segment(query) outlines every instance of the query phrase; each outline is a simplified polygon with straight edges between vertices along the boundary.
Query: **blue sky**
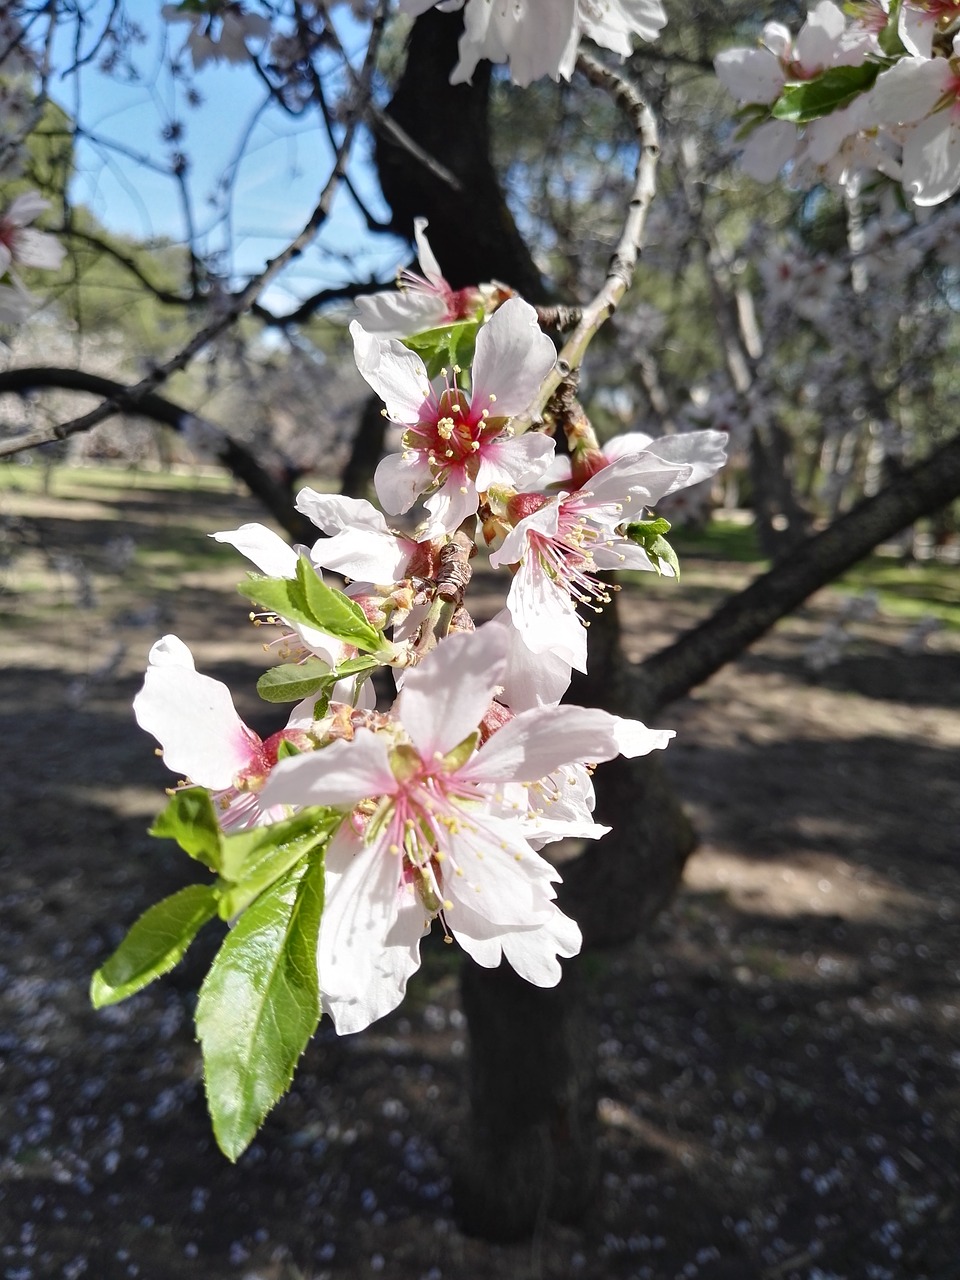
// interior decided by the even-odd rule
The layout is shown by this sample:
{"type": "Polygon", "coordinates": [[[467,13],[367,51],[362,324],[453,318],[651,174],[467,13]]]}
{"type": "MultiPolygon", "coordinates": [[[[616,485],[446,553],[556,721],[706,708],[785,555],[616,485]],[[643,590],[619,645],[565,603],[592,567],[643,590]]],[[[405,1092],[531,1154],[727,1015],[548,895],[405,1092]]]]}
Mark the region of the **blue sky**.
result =
{"type": "MultiPolygon", "coordinates": [[[[191,78],[203,101],[196,107],[187,104],[186,84],[174,80],[162,68],[162,48],[180,49],[189,30],[185,24],[167,24],[159,17],[160,0],[130,6],[147,33],[146,43],[133,49],[139,82],[127,83],[101,72],[94,61],[69,77],[53,76],[52,96],[94,136],[167,168],[174,146],[163,138],[164,128],[176,123],[184,130],[178,146],[191,160],[186,184],[201,249],[224,254],[219,266],[236,281],[255,271],[296,234],[308,218],[331,168],[331,149],[316,113],[298,121],[272,106],[256,117],[266,93],[250,67],[210,63],[191,78]],[[220,182],[234,163],[245,132],[250,129],[229,204],[218,195],[220,182]]],[[[73,200],[88,205],[111,231],[145,238],[165,235],[178,242],[186,238],[183,202],[178,184],[166,173],[158,173],[107,146],[83,139],[77,148],[73,200]]],[[[324,286],[370,275],[387,280],[407,254],[401,241],[369,234],[348,192],[340,190],[318,248],[306,252],[271,289],[265,300],[279,311],[324,286]]],[[[369,141],[364,134],[355,147],[351,178],[376,217],[387,216],[369,160],[369,141]]],[[[55,40],[55,64],[61,68],[73,62],[73,25],[64,23],[55,40]]],[[[84,50],[92,45],[110,9],[109,0],[97,0],[88,14],[84,50]]],[[[343,41],[351,48],[362,48],[362,32],[352,23],[343,28],[343,41]]]]}

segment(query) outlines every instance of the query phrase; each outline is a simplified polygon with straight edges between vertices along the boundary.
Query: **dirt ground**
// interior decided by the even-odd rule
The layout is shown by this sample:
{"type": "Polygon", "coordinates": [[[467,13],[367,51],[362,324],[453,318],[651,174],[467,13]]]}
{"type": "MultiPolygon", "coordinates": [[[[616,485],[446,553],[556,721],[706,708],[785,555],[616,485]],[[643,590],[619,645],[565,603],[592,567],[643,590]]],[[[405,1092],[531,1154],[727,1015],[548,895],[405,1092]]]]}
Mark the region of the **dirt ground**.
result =
{"type": "MultiPolygon", "coordinates": [[[[0,492],[5,551],[0,568],[2,768],[0,822],[0,1276],[4,1280],[256,1280],[319,1280],[382,1274],[400,1280],[829,1280],[960,1279],[960,856],[960,632],[940,631],[923,653],[903,654],[904,622],[882,616],[861,624],[843,660],[816,675],[803,663],[804,650],[843,605],[837,591],[823,592],[746,656],[659,719],[679,730],[667,762],[703,837],[675,905],[642,945],[596,958],[591,970],[600,1017],[602,1193],[580,1227],[545,1224],[528,1244],[499,1247],[463,1237],[453,1221],[448,1165],[463,1121],[465,1031],[449,949],[432,951],[404,1007],[365,1034],[339,1040],[323,1025],[285,1098],[236,1167],[219,1155],[210,1132],[190,1014],[217,937],[203,935],[178,970],[129,1002],[97,1013],[87,1004],[88,979],[142,909],[196,876],[185,854],[144,834],[169,779],[129,711],[151,640],[172,629],[193,645],[200,667],[232,685],[242,714],[266,731],[271,715],[252,690],[262,658],[236,593],[238,560],[201,536],[260,516],[246,499],[135,486],[49,497],[0,492]]],[[[693,562],[668,611],[661,590],[624,593],[635,657],[702,613],[745,567],[716,559],[693,562]]]]}

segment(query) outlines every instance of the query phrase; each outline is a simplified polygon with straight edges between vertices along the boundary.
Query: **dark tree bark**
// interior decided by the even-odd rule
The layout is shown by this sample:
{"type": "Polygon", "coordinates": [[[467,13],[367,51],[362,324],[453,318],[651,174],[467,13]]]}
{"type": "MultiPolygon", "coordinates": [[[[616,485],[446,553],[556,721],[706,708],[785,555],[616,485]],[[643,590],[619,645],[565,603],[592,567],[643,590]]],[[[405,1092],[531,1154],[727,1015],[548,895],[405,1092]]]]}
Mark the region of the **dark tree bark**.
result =
{"type": "Polygon", "coordinates": [[[406,68],[386,111],[428,155],[457,179],[456,189],[401,145],[381,132],[377,137],[376,161],[382,189],[399,229],[412,236],[413,218],[423,215],[429,219],[428,238],[448,281],[455,289],[494,279],[509,285],[533,303],[548,301],[540,274],[510,212],[491,161],[488,112],[491,66],[485,60],[478,65],[471,84],[449,85],[449,74],[457,58],[457,43],[463,24],[456,16],[431,10],[416,20],[410,37],[406,68]]]}
{"type": "MultiPolygon", "coordinates": [[[[549,991],[529,986],[505,965],[486,971],[467,961],[461,985],[471,1040],[469,1072],[470,1115],[455,1180],[457,1212],[465,1229],[492,1239],[512,1239],[530,1233],[544,1217],[575,1218],[589,1202],[596,1180],[595,1044],[579,961],[567,964],[561,985],[549,991]]],[[[430,241],[448,278],[458,287],[496,276],[537,302],[543,299],[541,282],[498,190],[489,157],[488,68],[482,63],[473,86],[448,86],[459,25],[447,15],[432,12],[416,21],[407,66],[390,110],[415,141],[456,173],[463,190],[458,194],[392,144],[379,142],[377,156],[384,193],[404,226],[420,213],[430,217],[430,241]]],[[[818,538],[798,543],[779,567],[729,602],[699,628],[635,669],[623,657],[615,612],[609,610],[591,625],[590,674],[575,681],[570,700],[646,720],[732,659],[775,622],[886,538],[960,493],[960,441],[955,443],[818,538]]],[[[621,944],[641,934],[675,891],[696,838],[655,756],[610,762],[597,772],[597,817],[615,830],[564,867],[559,903],[582,926],[585,949],[621,944]]],[[[788,534],[793,542],[803,522],[798,518],[788,534]]]]}
{"type": "Polygon", "coordinates": [[[53,367],[27,367],[0,372],[0,395],[7,393],[21,394],[52,388],[98,395],[106,401],[117,400],[116,413],[143,417],[166,426],[180,434],[185,433],[191,423],[199,422],[218,462],[256,497],[294,540],[309,543],[316,541],[318,534],[316,527],[293,508],[293,485],[297,478],[297,469],[278,459],[273,469],[266,465],[244,446],[227,435],[221,428],[198,419],[196,415],[156,393],[145,394],[132,399],[123,385],[113,380],[76,369],[53,367]]]}

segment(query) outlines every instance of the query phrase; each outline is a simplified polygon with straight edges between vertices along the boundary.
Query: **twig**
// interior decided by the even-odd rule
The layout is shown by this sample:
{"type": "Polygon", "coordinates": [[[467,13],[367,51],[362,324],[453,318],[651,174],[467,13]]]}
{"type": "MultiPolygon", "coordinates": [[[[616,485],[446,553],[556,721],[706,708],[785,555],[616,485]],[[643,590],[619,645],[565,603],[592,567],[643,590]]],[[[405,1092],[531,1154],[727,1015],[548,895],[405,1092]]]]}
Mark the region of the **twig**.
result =
{"type": "Polygon", "coordinates": [[[533,406],[512,424],[519,435],[530,426],[564,380],[579,367],[589,344],[604,322],[612,315],[631,282],[642,247],[647,214],[656,191],[656,171],[660,150],[656,120],[651,110],[632,83],[591,56],[581,52],[576,65],[592,83],[610,94],[631,123],[640,147],[634,183],[622,232],[609,266],[606,278],[596,296],[583,308],[580,321],[560,352],[555,368],[545,381],[533,406]]]}
{"type": "Polygon", "coordinates": [[[90,429],[122,409],[135,409],[139,400],[162,384],[174,373],[186,368],[196,355],[233,324],[241,314],[248,310],[263,290],[312,240],[327,217],[346,165],[349,152],[369,94],[379,40],[382,33],[384,4],[382,0],[373,22],[370,41],[358,82],[357,104],[348,116],[341,145],[337,151],[334,167],[314,210],[301,232],[240,291],[229,296],[221,313],[199,331],[173,356],[132,387],[126,387],[87,414],[56,426],[43,440],[38,440],[36,431],[0,444],[0,457],[8,456],[51,440],[61,440],[90,429]]]}

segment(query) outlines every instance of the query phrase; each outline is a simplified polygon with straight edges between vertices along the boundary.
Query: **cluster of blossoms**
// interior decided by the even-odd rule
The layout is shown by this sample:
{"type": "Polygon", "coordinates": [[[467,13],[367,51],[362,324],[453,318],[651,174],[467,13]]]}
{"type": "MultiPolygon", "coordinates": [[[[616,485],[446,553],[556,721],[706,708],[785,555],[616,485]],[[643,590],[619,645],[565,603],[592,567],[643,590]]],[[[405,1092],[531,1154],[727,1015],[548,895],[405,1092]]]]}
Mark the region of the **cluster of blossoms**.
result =
{"type": "Polygon", "coordinates": [[[478,327],[470,375],[452,367],[433,382],[421,357],[400,341],[352,325],[357,365],[401,433],[401,451],[383,459],[374,482],[383,509],[399,517],[423,501],[423,518],[410,532],[395,531],[371,503],[303,488],[295,505],[325,534],[311,547],[293,547],[258,523],[212,535],[242,552],[263,575],[242,588],[280,628],[280,675],[298,700],[282,729],[263,740],[239,718],[226,685],[196,671],[190,650],[174,635],[157,642],[135,708],[138,722],[158,739],[166,765],[209,794],[224,834],[272,827],[317,807],[327,824],[324,906],[316,950],[322,1004],[340,1032],[358,1031],[396,1006],[419,962],[419,942],[435,918],[481,966],[508,961],[525,979],[545,987],[560,980],[560,960],[580,950],[579,928],[555,905],[558,872],[538,851],[561,837],[596,838],[607,830],[593,821],[594,794],[588,767],[619,754],[634,757],[665,746],[673,733],[594,709],[558,705],[574,669],[586,670],[585,631],[577,607],[599,608],[610,591],[600,575],[615,568],[671,570],[643,540],[644,510],[677,490],[704,481],[724,463],[724,434],[693,432],[655,440],[639,433],[556,457],[554,439],[538,431],[513,435],[510,421],[529,408],[556,358],[531,306],[512,296],[478,327]],[[477,629],[462,603],[468,560],[477,542],[513,574],[505,610],[477,629]],[[377,710],[370,675],[389,666],[398,692],[387,709],[377,710]],[[324,570],[347,578],[346,594],[323,583],[324,570]]]}
{"type": "Polygon", "coordinates": [[[937,205],[960,189],[960,10],[954,0],[868,0],[844,10],[830,0],[820,0],[795,38],[780,22],[765,25],[759,47],[721,52],[714,63],[721,82],[743,105],[744,169],[760,181],[772,181],[786,164],[797,182],[826,178],[844,185],[858,181],[864,173],[878,172],[899,181],[917,206],[937,205]]]}
{"type": "Polygon", "coordinates": [[[513,82],[523,87],[542,76],[569,79],[573,73],[581,39],[585,36],[601,46],[625,56],[631,52],[633,36],[653,42],[667,22],[660,0],[465,0],[406,0],[400,0],[401,11],[418,16],[434,6],[444,11],[464,9],[464,31],[459,44],[459,60],[451,75],[452,84],[470,80],[480,59],[508,64],[513,82]]]}

